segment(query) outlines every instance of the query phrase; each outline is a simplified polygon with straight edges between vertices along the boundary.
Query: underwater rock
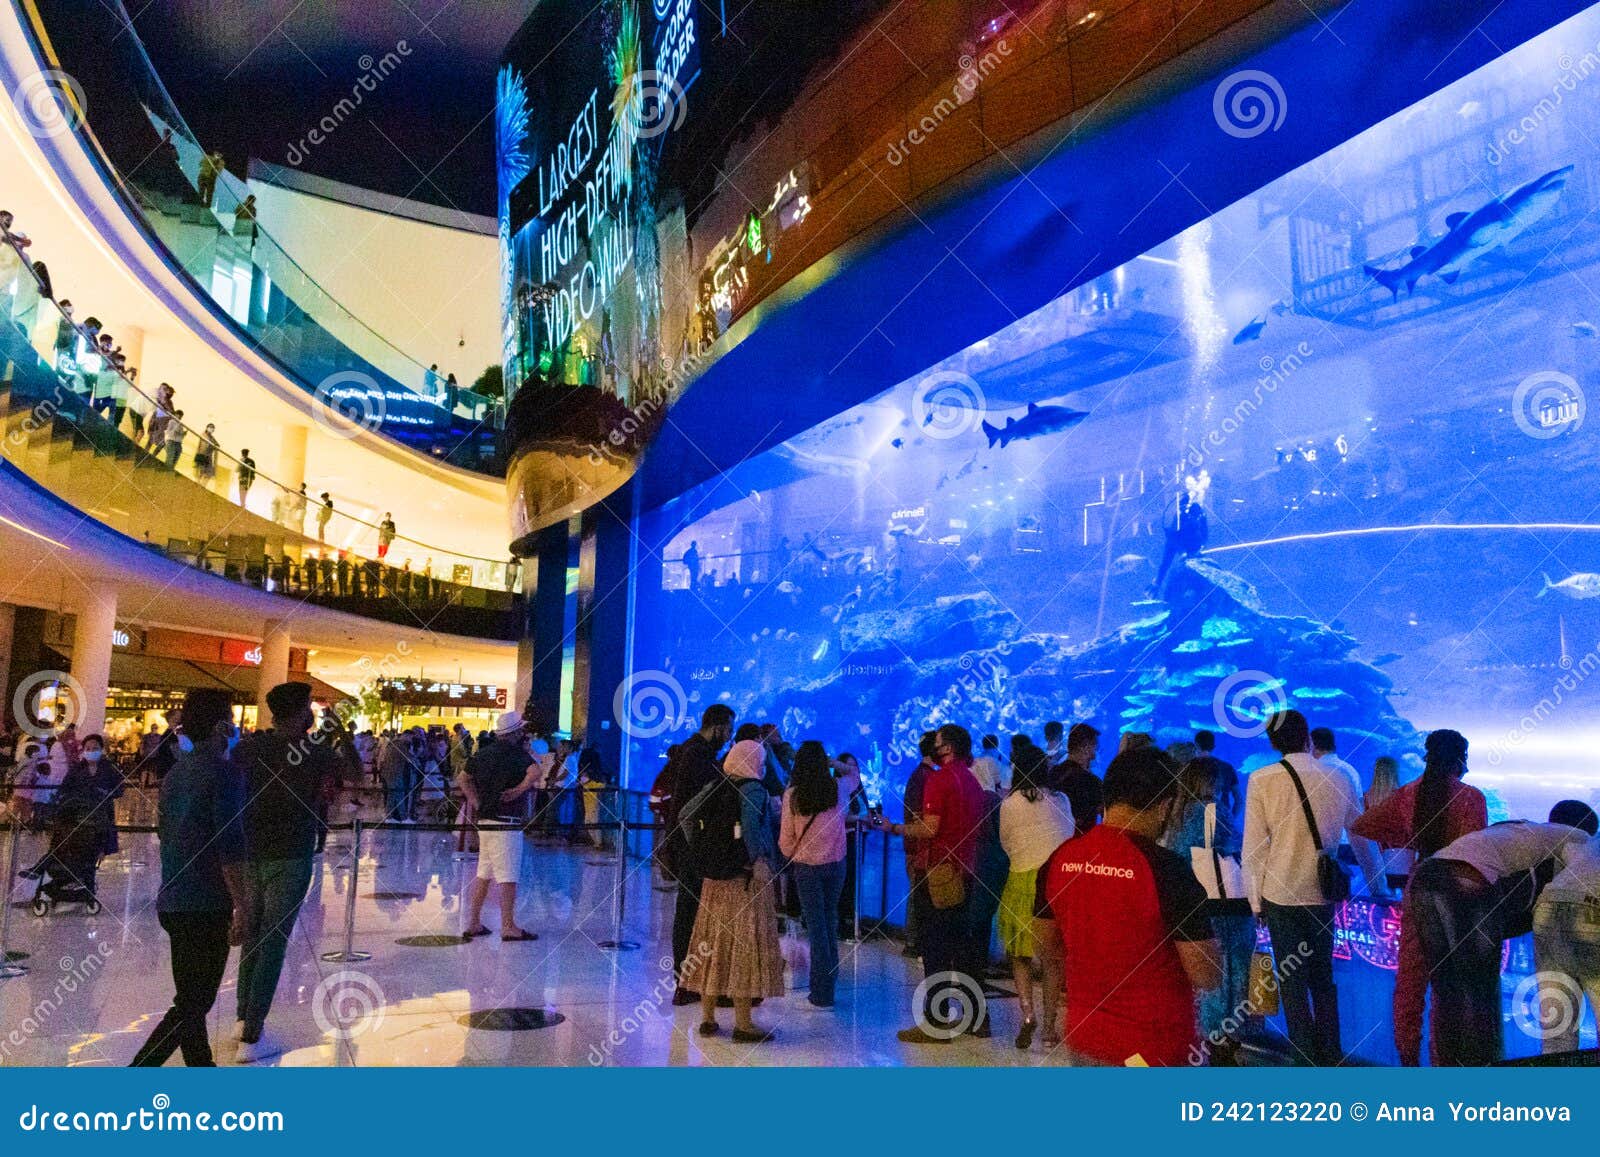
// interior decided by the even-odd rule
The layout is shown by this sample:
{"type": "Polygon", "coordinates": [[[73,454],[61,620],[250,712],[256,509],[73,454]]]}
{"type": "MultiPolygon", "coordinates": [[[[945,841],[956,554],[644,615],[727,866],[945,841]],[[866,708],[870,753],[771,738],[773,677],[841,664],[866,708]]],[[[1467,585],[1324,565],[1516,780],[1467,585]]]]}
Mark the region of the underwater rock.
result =
{"type": "Polygon", "coordinates": [[[842,650],[853,663],[869,664],[886,657],[892,660],[952,658],[970,651],[991,648],[1017,635],[1021,630],[1018,618],[987,591],[976,594],[940,597],[928,605],[863,612],[841,626],[840,638],[842,650]]]}
{"type": "Polygon", "coordinates": [[[920,732],[947,722],[961,723],[978,735],[1027,733],[1038,739],[1049,719],[1088,720],[1108,735],[1102,749],[1112,751],[1119,731],[1147,731],[1162,745],[1189,739],[1198,727],[1216,731],[1220,756],[1247,769],[1272,757],[1264,736],[1248,736],[1272,710],[1293,707],[1338,732],[1341,756],[1365,771],[1378,755],[1393,755],[1418,768],[1423,737],[1391,707],[1392,682],[1380,669],[1356,658],[1357,639],[1309,617],[1269,615],[1252,585],[1207,560],[1191,560],[1173,570],[1160,613],[1135,615],[1091,641],[1074,645],[1051,633],[1020,635],[1020,624],[987,593],[941,598],[931,607],[863,614],[846,626],[844,651],[849,657],[833,675],[798,688],[771,688],[741,705],[741,716],[814,722],[830,733],[850,734],[858,755],[873,762],[894,796],[915,764],[920,732]]]}

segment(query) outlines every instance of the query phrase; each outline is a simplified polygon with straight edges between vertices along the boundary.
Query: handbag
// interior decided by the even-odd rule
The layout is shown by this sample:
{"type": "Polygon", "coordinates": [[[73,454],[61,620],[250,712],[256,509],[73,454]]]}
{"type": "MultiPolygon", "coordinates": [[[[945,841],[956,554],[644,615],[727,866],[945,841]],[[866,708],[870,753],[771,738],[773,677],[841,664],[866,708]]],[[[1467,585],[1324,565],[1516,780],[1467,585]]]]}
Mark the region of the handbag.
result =
{"type": "Polygon", "coordinates": [[[1221,855],[1215,845],[1215,832],[1217,820],[1217,805],[1214,801],[1205,807],[1203,846],[1190,848],[1191,867],[1210,900],[1242,899],[1247,896],[1240,860],[1236,857],[1221,855]]]}
{"type": "Polygon", "coordinates": [[[1324,901],[1332,905],[1349,899],[1352,891],[1350,877],[1336,855],[1328,852],[1323,846],[1315,815],[1300,777],[1288,760],[1280,761],[1290,776],[1300,800],[1317,854],[1316,872],[1318,885],[1324,901]]]}
{"type": "Polygon", "coordinates": [[[960,907],[966,898],[965,874],[958,865],[945,861],[931,867],[924,878],[931,903],[935,909],[942,911],[960,907]]]}
{"type": "Polygon", "coordinates": [[[1251,1014],[1264,1016],[1274,1016],[1280,1011],[1279,985],[1271,952],[1255,951],[1251,958],[1247,991],[1247,1000],[1251,1014]]]}

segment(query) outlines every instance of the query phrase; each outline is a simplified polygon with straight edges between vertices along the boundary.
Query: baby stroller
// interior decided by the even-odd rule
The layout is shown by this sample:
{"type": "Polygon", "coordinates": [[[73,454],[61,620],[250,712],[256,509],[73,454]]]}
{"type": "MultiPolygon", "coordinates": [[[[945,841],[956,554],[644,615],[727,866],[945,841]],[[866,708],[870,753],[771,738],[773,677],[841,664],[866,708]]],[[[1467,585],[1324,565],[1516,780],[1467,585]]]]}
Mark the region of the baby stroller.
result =
{"type": "Polygon", "coordinates": [[[102,907],[95,894],[97,865],[102,849],[102,835],[93,822],[92,809],[63,804],[59,807],[51,825],[49,847],[44,857],[23,875],[38,881],[30,909],[36,917],[44,917],[57,904],[81,904],[89,915],[97,914],[102,907]]]}

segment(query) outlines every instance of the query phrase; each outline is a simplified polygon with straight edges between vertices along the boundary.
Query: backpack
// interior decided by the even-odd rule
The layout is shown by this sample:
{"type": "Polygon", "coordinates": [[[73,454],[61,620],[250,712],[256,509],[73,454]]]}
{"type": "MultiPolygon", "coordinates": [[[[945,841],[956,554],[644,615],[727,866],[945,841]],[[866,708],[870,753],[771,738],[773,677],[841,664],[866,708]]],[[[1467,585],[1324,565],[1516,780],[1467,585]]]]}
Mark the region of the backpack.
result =
{"type": "Polygon", "coordinates": [[[686,834],[688,864],[701,879],[726,880],[750,877],[752,865],[742,835],[742,797],[739,783],[726,776],[720,776],[703,788],[684,808],[680,821],[686,834]]]}

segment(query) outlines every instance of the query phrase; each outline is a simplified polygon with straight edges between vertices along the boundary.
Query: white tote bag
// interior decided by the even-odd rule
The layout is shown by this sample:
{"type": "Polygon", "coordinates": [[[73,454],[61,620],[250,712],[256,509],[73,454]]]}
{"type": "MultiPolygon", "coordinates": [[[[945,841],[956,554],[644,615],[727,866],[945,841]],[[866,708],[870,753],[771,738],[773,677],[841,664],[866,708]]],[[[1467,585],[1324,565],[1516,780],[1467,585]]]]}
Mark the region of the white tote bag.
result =
{"type": "Polygon", "coordinates": [[[1216,806],[1214,802],[1206,805],[1204,820],[1204,845],[1190,849],[1192,868],[1210,899],[1242,899],[1246,897],[1246,889],[1238,857],[1221,855],[1215,848],[1216,806]]]}

